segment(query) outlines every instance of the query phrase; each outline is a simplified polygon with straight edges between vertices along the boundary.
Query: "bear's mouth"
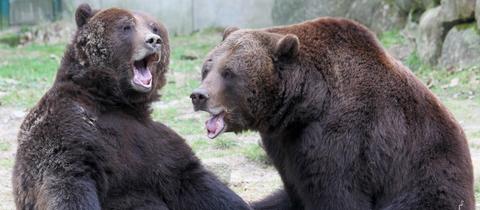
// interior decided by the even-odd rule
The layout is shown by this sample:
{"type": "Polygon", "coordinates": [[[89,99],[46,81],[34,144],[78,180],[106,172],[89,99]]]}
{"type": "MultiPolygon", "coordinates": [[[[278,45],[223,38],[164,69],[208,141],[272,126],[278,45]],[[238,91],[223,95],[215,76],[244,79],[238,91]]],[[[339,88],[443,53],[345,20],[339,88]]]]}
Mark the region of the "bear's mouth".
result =
{"type": "Polygon", "coordinates": [[[222,110],[220,113],[216,114],[211,113],[211,117],[205,122],[205,126],[207,131],[207,135],[210,139],[214,139],[215,138],[225,131],[226,125],[224,120],[225,114],[224,110],[223,112],[222,110]]]}
{"type": "Polygon", "coordinates": [[[158,54],[156,53],[152,53],[154,54],[150,54],[139,60],[135,60],[133,63],[133,73],[132,84],[134,89],[141,92],[148,92],[151,90],[152,86],[152,74],[149,68],[150,64],[157,60],[158,60],[158,54]]]}

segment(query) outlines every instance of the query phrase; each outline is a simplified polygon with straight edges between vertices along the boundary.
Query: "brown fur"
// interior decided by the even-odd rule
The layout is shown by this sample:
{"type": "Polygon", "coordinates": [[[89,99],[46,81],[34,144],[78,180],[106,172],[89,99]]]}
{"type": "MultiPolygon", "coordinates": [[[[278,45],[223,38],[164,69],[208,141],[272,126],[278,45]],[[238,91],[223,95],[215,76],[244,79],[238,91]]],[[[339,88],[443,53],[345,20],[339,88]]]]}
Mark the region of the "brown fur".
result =
{"type": "Polygon", "coordinates": [[[357,23],[344,19],[320,18],[299,24],[265,29],[229,31],[226,39],[207,55],[202,75],[202,87],[208,90],[209,100],[203,109],[208,111],[212,103],[224,108],[227,131],[239,132],[247,129],[259,131],[266,151],[279,172],[284,184],[283,190],[253,205],[255,209],[419,209],[474,209],[473,172],[469,150],[464,133],[453,117],[432,93],[405,67],[386,53],[370,31],[357,23]],[[218,90],[212,90],[211,84],[216,84],[218,90]]]}
{"type": "Polygon", "coordinates": [[[115,8],[95,12],[87,5],[82,5],[77,9],[76,18],[78,29],[72,42],[67,48],[53,86],[30,112],[23,123],[18,138],[18,147],[13,176],[14,197],[17,209],[35,210],[88,210],[111,209],[174,210],[249,209],[248,205],[203,167],[186,142],[172,130],[161,123],[153,121],[150,116],[150,103],[158,99],[157,90],[164,85],[169,59],[169,45],[167,33],[162,24],[146,15],[115,8]],[[150,63],[150,70],[153,75],[152,89],[148,92],[136,92],[130,83],[132,76],[132,57],[139,46],[136,37],[142,35],[138,29],[144,27],[161,37],[161,52],[157,62],[150,63]]]}

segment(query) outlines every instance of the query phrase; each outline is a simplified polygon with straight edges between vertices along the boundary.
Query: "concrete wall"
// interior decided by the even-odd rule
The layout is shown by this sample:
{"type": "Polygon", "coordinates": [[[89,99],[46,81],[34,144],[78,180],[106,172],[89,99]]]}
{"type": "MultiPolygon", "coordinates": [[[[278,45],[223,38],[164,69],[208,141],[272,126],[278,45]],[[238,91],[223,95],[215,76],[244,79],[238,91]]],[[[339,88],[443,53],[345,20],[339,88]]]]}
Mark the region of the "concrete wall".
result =
{"type": "Polygon", "coordinates": [[[53,4],[51,0],[38,0],[34,1],[26,0],[10,0],[9,20],[11,25],[15,25],[32,24],[50,20],[53,20],[54,18],[53,4]]]}
{"type": "Polygon", "coordinates": [[[139,0],[135,1],[125,0],[74,0],[66,2],[67,6],[72,14],[77,6],[82,3],[89,3],[92,7],[97,8],[119,7],[146,12],[160,19],[167,27],[171,34],[186,34],[209,27],[217,27],[236,26],[246,28],[256,28],[269,26],[273,25],[271,14],[274,0],[179,0],[139,0]]]}
{"type": "Polygon", "coordinates": [[[218,27],[235,26],[243,28],[256,28],[269,26],[273,25],[271,13],[274,4],[274,0],[202,0],[194,0],[194,31],[208,27],[218,27]]]}

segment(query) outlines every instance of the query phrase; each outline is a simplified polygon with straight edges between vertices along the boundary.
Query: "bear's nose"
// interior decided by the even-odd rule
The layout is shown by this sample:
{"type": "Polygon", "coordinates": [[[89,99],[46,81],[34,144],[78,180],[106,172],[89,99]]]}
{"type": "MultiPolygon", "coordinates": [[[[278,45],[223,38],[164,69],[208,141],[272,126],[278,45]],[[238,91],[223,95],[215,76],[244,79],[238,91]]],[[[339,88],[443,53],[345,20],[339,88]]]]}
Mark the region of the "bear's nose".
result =
{"type": "Polygon", "coordinates": [[[161,37],[155,34],[148,34],[145,39],[145,42],[147,46],[153,50],[158,51],[160,47],[162,42],[161,37]]]}
{"type": "Polygon", "coordinates": [[[208,100],[208,93],[206,89],[202,88],[198,88],[194,90],[190,96],[191,99],[194,106],[195,111],[197,111],[204,108],[207,100],[208,100]]]}

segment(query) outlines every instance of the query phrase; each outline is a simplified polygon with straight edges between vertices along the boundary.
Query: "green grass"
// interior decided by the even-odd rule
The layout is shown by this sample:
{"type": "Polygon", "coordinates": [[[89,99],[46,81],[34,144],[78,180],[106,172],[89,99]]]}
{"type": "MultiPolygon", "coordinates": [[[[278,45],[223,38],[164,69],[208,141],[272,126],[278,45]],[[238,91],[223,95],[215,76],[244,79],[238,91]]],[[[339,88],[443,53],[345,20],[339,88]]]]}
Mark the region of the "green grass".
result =
{"type": "Polygon", "coordinates": [[[379,35],[379,39],[382,44],[385,48],[388,48],[392,46],[402,44],[405,42],[405,38],[400,34],[398,30],[390,30],[392,31],[387,31],[382,33],[379,35]]]}
{"type": "Polygon", "coordinates": [[[1,44],[5,44],[11,47],[13,47],[17,46],[20,42],[20,36],[17,34],[5,34],[0,37],[0,42],[1,44]]]}
{"type": "MultiPolygon", "coordinates": [[[[23,47],[11,47],[5,44],[0,45],[0,56],[2,59],[0,62],[0,92],[7,92],[7,94],[0,99],[3,105],[19,106],[28,108],[33,106],[48,89],[52,84],[62,56],[64,52],[66,44],[46,45],[42,45],[34,44],[23,47]]],[[[215,31],[209,30],[186,36],[179,36],[171,38],[171,47],[172,51],[170,68],[168,76],[175,75],[185,76],[185,83],[179,84],[174,78],[168,77],[168,82],[165,88],[161,91],[165,102],[175,100],[182,96],[188,97],[189,93],[199,85],[199,78],[201,65],[204,57],[212,47],[220,41],[221,35],[215,31]],[[191,60],[184,60],[185,55],[197,57],[191,60]]]]}
{"type": "Polygon", "coordinates": [[[0,55],[3,59],[0,62],[0,92],[6,92],[7,94],[0,99],[3,105],[11,105],[25,107],[29,107],[33,106],[52,84],[64,49],[64,45],[31,45],[24,47],[12,48],[4,45],[0,45],[0,55]]]}
{"type": "MultiPolygon", "coordinates": [[[[480,104],[480,98],[477,92],[480,88],[480,64],[467,69],[462,69],[454,71],[448,71],[439,67],[434,67],[424,63],[418,55],[417,51],[415,51],[409,55],[403,63],[412,70],[415,75],[426,84],[427,84],[432,91],[443,99],[444,98],[453,98],[461,100],[473,100],[480,104]],[[458,84],[451,86],[452,80],[458,80],[458,84]]],[[[382,44],[386,48],[405,43],[405,39],[398,30],[393,30],[391,31],[387,31],[380,34],[379,39],[382,44]]]]}
{"type": "Polygon", "coordinates": [[[171,39],[171,50],[172,48],[170,67],[167,80],[169,81],[166,86],[162,91],[162,100],[167,102],[169,101],[176,100],[180,97],[188,97],[193,89],[197,88],[200,83],[200,76],[201,66],[203,62],[203,59],[206,55],[215,45],[219,43],[221,36],[219,33],[209,30],[210,31],[205,31],[186,36],[176,36],[171,39]],[[184,59],[185,56],[191,56],[197,59],[190,60],[184,59]],[[184,78],[178,82],[177,77],[184,78]]]}
{"type": "Polygon", "coordinates": [[[7,142],[0,141],[0,152],[4,152],[10,150],[11,146],[11,144],[7,142]]]}
{"type": "Polygon", "coordinates": [[[270,164],[270,161],[264,150],[257,144],[248,144],[248,145],[242,148],[241,152],[245,157],[251,161],[266,165],[270,164]]]}
{"type": "Polygon", "coordinates": [[[13,167],[14,163],[14,159],[10,158],[0,158],[0,168],[4,168],[9,169],[13,167]]]}
{"type": "Polygon", "coordinates": [[[216,138],[214,141],[214,146],[219,149],[228,149],[232,148],[239,145],[238,144],[234,139],[231,139],[227,137],[228,138],[216,138]]]}

